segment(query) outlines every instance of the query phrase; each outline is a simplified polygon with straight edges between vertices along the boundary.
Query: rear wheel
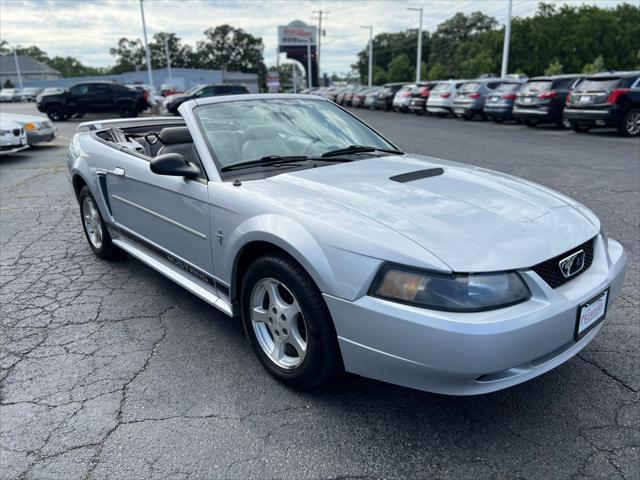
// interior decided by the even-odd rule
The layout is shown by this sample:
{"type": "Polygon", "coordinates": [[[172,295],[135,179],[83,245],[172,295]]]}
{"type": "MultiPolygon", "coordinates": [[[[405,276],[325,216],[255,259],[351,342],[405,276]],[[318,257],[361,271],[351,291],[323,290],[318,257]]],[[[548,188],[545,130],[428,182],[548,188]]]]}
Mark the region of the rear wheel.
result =
{"type": "Polygon", "coordinates": [[[571,122],[566,118],[563,117],[562,119],[556,122],[556,126],[560,129],[567,129],[572,128],[571,126],[571,122]]]}
{"type": "Polygon", "coordinates": [[[136,116],[134,114],[133,106],[131,104],[127,103],[123,103],[118,106],[118,113],[121,118],[124,118],[136,116]]]}
{"type": "Polygon", "coordinates": [[[60,105],[51,105],[46,109],[46,113],[49,118],[53,121],[63,121],[68,118],[63,109],[60,105]]]}
{"type": "Polygon", "coordinates": [[[590,129],[590,127],[585,125],[580,124],[576,122],[570,122],[570,126],[573,131],[579,133],[587,133],[590,129]]]}
{"type": "Polygon", "coordinates": [[[241,298],[241,307],[244,326],[255,352],[265,369],[278,380],[290,386],[301,388],[312,388],[335,376],[341,370],[341,364],[336,334],[331,317],[320,292],[313,281],[299,264],[285,254],[272,254],[258,259],[250,265],[242,281],[241,298]]]}
{"type": "Polygon", "coordinates": [[[88,187],[84,186],[81,191],[78,198],[80,206],[80,212],[82,224],[86,238],[90,247],[97,256],[104,259],[109,259],[121,257],[124,252],[114,245],[95,201],[88,187]]]}
{"type": "Polygon", "coordinates": [[[496,123],[502,123],[504,122],[504,118],[502,117],[495,117],[495,116],[491,119],[496,123]]]}
{"type": "Polygon", "coordinates": [[[640,109],[631,109],[625,116],[622,122],[618,127],[618,132],[625,136],[640,136],[640,109]]]}

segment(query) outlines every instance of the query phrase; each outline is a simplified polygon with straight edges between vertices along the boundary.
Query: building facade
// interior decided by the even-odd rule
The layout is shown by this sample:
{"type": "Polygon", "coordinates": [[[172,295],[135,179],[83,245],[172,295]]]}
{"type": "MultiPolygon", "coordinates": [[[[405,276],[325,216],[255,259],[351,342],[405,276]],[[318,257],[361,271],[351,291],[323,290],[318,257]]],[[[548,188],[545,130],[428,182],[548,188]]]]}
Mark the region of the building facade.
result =
{"type": "MultiPolygon", "coordinates": [[[[23,86],[27,86],[26,82],[32,82],[53,81],[62,78],[62,74],[58,71],[46,64],[37,60],[30,56],[18,55],[17,58],[23,86]]],[[[4,85],[8,79],[15,87],[19,86],[19,81],[16,66],[15,58],[13,54],[10,55],[0,55],[0,85],[4,85]]]]}

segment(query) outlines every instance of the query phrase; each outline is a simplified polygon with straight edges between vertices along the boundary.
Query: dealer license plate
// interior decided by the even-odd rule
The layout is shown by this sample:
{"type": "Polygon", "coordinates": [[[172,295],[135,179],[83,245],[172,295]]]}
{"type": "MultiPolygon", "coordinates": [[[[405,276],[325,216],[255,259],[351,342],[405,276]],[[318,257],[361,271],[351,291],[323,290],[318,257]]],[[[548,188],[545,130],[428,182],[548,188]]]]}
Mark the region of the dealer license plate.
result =
{"type": "Polygon", "coordinates": [[[576,340],[580,338],[602,321],[605,317],[606,313],[609,290],[607,287],[607,289],[580,306],[578,310],[578,316],[575,334],[576,340]]]}

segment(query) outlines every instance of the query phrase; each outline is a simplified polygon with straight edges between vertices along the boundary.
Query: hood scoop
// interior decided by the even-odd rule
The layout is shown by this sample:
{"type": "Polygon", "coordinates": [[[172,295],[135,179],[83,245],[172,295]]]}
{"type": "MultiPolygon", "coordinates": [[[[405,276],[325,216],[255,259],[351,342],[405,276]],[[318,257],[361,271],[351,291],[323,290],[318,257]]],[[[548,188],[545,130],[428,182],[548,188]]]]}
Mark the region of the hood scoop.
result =
{"type": "Polygon", "coordinates": [[[441,168],[431,168],[429,169],[417,170],[417,171],[396,175],[389,177],[390,180],[395,181],[400,183],[404,183],[425,178],[442,175],[445,171],[441,168]]]}

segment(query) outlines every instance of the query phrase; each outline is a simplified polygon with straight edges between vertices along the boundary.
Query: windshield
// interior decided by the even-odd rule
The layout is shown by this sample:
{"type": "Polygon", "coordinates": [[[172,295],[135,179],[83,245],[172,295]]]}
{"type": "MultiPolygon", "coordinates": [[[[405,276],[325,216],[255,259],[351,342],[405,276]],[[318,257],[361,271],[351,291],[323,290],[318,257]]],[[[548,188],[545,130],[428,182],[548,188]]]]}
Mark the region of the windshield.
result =
{"type": "Polygon", "coordinates": [[[204,134],[221,167],[258,159],[269,156],[285,156],[300,155],[316,157],[330,151],[355,145],[370,146],[383,149],[394,149],[394,147],[360,121],[332,103],[320,100],[294,99],[267,99],[224,102],[197,107],[194,111],[199,120],[204,134]]]}
{"type": "Polygon", "coordinates": [[[202,86],[200,85],[198,85],[191,88],[185,92],[185,95],[192,95],[202,88],[202,86]]]}
{"type": "Polygon", "coordinates": [[[519,83],[504,83],[500,85],[493,91],[500,93],[507,92],[516,92],[519,88],[521,84],[519,83]]]}
{"type": "Polygon", "coordinates": [[[613,89],[617,86],[620,81],[620,78],[598,78],[596,79],[585,79],[580,82],[575,88],[576,91],[587,92],[605,92],[613,89]]]}
{"type": "Polygon", "coordinates": [[[432,90],[432,92],[436,92],[434,93],[449,91],[450,87],[450,84],[448,83],[438,83],[432,90]]]}
{"type": "Polygon", "coordinates": [[[522,91],[527,92],[531,92],[544,91],[550,89],[552,85],[552,81],[532,81],[528,82],[523,86],[522,91]]]}
{"type": "Polygon", "coordinates": [[[470,82],[462,85],[461,89],[460,87],[460,92],[466,92],[464,93],[470,92],[474,92],[479,88],[480,84],[481,83],[475,82],[470,82]]]}

